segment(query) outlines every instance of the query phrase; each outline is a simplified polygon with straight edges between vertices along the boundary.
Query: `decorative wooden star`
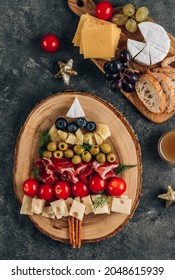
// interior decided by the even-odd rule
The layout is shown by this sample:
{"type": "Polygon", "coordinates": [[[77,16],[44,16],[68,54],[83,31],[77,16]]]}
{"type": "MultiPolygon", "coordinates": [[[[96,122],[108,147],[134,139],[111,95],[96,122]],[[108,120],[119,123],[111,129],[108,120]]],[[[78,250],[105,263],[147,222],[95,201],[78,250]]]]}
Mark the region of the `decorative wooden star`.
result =
{"type": "Polygon", "coordinates": [[[174,201],[175,203],[175,191],[171,188],[173,187],[169,186],[168,187],[167,193],[166,193],[159,195],[158,194],[158,198],[160,198],[166,200],[166,207],[169,207],[174,201]]]}
{"type": "Polygon", "coordinates": [[[73,60],[71,59],[66,63],[64,63],[60,61],[58,61],[58,64],[60,68],[59,72],[57,73],[55,77],[58,78],[63,78],[63,80],[65,84],[65,85],[69,85],[71,75],[72,76],[76,76],[77,74],[77,73],[73,68],[72,70],[73,64],[73,60]]]}

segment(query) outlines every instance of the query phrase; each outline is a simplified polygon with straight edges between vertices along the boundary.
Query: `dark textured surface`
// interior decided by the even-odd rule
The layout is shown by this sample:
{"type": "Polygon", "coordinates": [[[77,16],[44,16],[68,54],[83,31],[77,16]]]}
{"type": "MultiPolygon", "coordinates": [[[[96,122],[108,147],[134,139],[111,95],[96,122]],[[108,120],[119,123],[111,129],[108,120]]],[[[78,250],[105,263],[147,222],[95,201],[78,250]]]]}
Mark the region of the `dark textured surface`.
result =
{"type": "MultiPolygon", "coordinates": [[[[7,259],[175,259],[175,204],[166,210],[164,201],[157,199],[157,195],[165,191],[168,185],[175,187],[175,168],[169,166],[162,162],[157,153],[157,142],[161,134],[167,130],[174,127],[175,115],[164,124],[156,125],[147,120],[121,95],[116,95],[109,90],[102,74],[90,60],[84,60],[78,53],[78,49],[72,46],[71,41],[79,19],[69,9],[65,0],[30,0],[0,0],[0,113],[1,141],[0,156],[1,160],[0,169],[1,178],[0,189],[0,232],[1,236],[0,243],[0,259],[7,259]],[[110,102],[121,112],[125,115],[137,134],[141,145],[143,164],[143,188],[140,203],[133,217],[124,229],[115,236],[109,239],[98,243],[84,244],[80,250],[72,248],[67,244],[57,242],[44,235],[24,216],[19,215],[20,208],[15,196],[13,186],[13,161],[15,145],[20,128],[34,105],[46,97],[54,93],[63,91],[68,89],[90,92],[105,99],[110,102]],[[57,60],[67,61],[70,57],[74,59],[74,67],[80,75],[72,79],[69,88],[65,87],[62,81],[53,78],[58,69],[57,60]],[[41,51],[39,43],[42,36],[51,32],[57,34],[60,39],[61,45],[59,51],[53,54],[47,54],[41,51]]],[[[174,21],[172,19],[175,13],[175,1],[150,1],[130,1],[138,6],[145,5],[149,7],[151,16],[171,33],[175,35],[174,21]]],[[[128,1],[111,1],[115,4],[122,5],[128,1]]]]}

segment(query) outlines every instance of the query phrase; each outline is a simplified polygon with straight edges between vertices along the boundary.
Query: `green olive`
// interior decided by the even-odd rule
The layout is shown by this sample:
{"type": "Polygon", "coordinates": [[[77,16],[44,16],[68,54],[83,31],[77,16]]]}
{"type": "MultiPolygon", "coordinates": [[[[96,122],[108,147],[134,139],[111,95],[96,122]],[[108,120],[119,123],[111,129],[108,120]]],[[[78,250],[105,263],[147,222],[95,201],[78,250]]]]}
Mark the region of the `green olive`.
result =
{"type": "Polygon", "coordinates": [[[59,142],[58,145],[59,150],[64,151],[66,151],[68,148],[68,143],[61,141],[63,142],[59,142]]]}
{"type": "Polygon", "coordinates": [[[42,156],[46,158],[51,158],[52,156],[52,152],[45,150],[47,151],[44,151],[42,156]]]}
{"type": "Polygon", "coordinates": [[[96,156],[96,160],[100,163],[105,163],[106,161],[106,155],[104,153],[100,153],[96,156]]]}
{"type": "Polygon", "coordinates": [[[74,155],[74,153],[72,149],[66,149],[68,150],[64,151],[64,156],[67,158],[72,158],[74,155]]]}
{"type": "Polygon", "coordinates": [[[84,151],[81,156],[83,161],[86,162],[90,162],[91,158],[92,160],[92,154],[91,156],[90,152],[86,151],[84,151]]]}
{"type": "Polygon", "coordinates": [[[93,155],[97,155],[100,151],[100,149],[98,145],[93,145],[90,149],[90,153],[93,155]]]}
{"type": "Polygon", "coordinates": [[[57,150],[53,152],[53,156],[56,158],[62,158],[63,156],[63,151],[59,150],[57,150]]]}
{"type": "Polygon", "coordinates": [[[74,149],[75,154],[80,155],[84,152],[84,147],[81,145],[75,145],[73,149],[74,149]]]}
{"type": "Polygon", "coordinates": [[[107,161],[112,163],[113,162],[117,161],[116,160],[116,155],[115,154],[111,152],[112,153],[107,154],[107,161]]]}
{"type": "Polygon", "coordinates": [[[111,152],[111,146],[107,143],[103,143],[100,145],[100,149],[102,153],[107,154],[111,152]]]}
{"type": "Polygon", "coordinates": [[[80,162],[81,164],[81,157],[78,155],[74,155],[72,158],[72,163],[75,165],[79,164],[80,162]]]}
{"type": "Polygon", "coordinates": [[[56,150],[57,150],[57,142],[53,141],[51,142],[49,142],[47,146],[47,150],[52,152],[56,150]]]}

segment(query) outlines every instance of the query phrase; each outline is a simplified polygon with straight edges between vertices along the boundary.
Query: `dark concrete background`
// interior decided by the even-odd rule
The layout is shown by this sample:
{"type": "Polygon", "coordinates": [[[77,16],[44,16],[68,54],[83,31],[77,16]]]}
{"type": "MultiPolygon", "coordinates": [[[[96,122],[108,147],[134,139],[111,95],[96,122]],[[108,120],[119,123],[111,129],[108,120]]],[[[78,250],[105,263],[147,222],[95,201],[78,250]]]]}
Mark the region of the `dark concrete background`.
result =
{"type": "MultiPolygon", "coordinates": [[[[157,152],[157,143],[160,135],[169,129],[175,127],[175,115],[165,123],[159,125],[152,123],[139,113],[122,95],[113,93],[109,90],[102,73],[98,69],[90,60],[83,60],[82,56],[78,54],[78,49],[73,47],[71,43],[79,18],[70,11],[66,0],[12,0],[0,0],[0,126],[1,130],[0,141],[1,145],[0,168],[1,179],[0,184],[0,259],[175,259],[175,204],[166,210],[164,201],[157,198],[157,195],[166,191],[168,184],[175,188],[175,168],[169,166],[160,159],[157,152]],[[72,249],[69,244],[59,243],[42,234],[29,220],[26,216],[19,215],[20,207],[14,193],[13,184],[13,160],[16,141],[21,126],[36,103],[53,94],[68,89],[73,89],[79,91],[91,92],[95,95],[99,96],[112,103],[128,120],[137,134],[141,145],[143,164],[143,188],[140,203],[133,217],[124,229],[112,238],[97,243],[83,244],[81,249],[72,249]],[[61,80],[57,80],[54,76],[58,69],[57,60],[67,61],[70,57],[74,59],[74,67],[79,73],[77,77],[71,79],[70,87],[66,87],[61,80]],[[53,54],[47,54],[41,51],[39,44],[41,37],[48,33],[54,33],[58,35],[61,43],[60,50],[53,54]]],[[[156,1],[138,1],[132,1],[136,6],[146,5],[150,10],[150,14],[157,22],[161,24],[171,33],[175,36],[175,30],[173,18],[175,13],[175,1],[160,0],[156,1]]],[[[110,1],[114,4],[119,6],[127,3],[129,1],[110,1]]]]}

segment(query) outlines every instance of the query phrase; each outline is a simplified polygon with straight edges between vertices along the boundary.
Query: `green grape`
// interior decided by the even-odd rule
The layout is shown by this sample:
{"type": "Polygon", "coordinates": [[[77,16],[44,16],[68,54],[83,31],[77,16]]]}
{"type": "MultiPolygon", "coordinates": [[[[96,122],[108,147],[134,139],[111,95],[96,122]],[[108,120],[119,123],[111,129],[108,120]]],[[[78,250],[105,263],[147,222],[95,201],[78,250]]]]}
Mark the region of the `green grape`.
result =
{"type": "Polygon", "coordinates": [[[135,17],[138,22],[143,22],[148,16],[149,12],[148,8],[143,6],[144,7],[140,7],[136,12],[135,17]]]}
{"type": "Polygon", "coordinates": [[[123,14],[115,14],[112,18],[112,22],[117,25],[121,26],[125,24],[128,18],[129,17],[123,14]]]}
{"type": "Polygon", "coordinates": [[[128,19],[125,25],[126,30],[131,33],[134,33],[137,29],[137,25],[136,21],[132,19],[128,19]]]}
{"type": "Polygon", "coordinates": [[[135,9],[134,5],[130,4],[126,4],[125,6],[124,4],[123,11],[124,15],[129,16],[127,17],[132,17],[135,13],[135,9]]]}

